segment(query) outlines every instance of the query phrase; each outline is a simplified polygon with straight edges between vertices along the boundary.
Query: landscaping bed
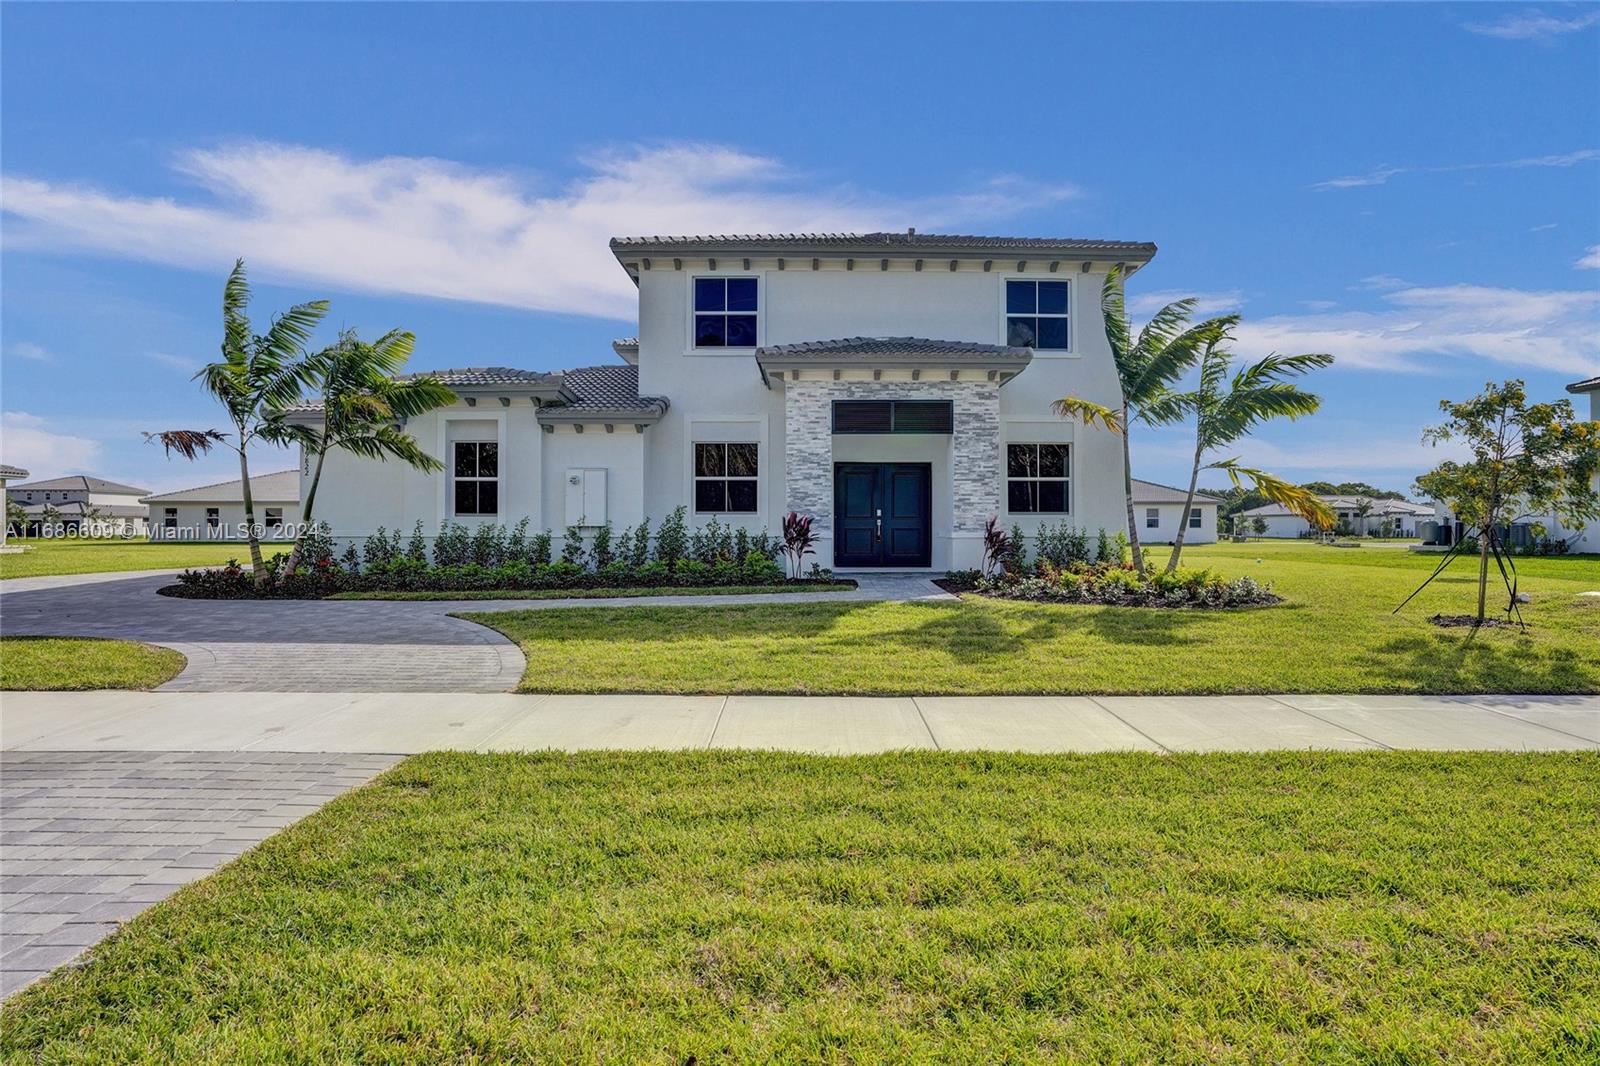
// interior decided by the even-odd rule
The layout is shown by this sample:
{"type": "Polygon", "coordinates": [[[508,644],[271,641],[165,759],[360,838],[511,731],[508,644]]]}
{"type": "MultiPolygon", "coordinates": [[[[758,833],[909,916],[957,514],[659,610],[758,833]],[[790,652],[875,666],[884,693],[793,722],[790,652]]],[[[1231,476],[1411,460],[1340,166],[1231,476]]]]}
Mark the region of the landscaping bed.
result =
{"type": "Polygon", "coordinates": [[[1181,568],[1169,573],[1158,569],[1141,578],[1130,563],[1077,564],[1061,568],[1043,560],[1029,567],[1004,567],[987,576],[975,571],[955,572],[936,582],[950,592],[971,592],[995,598],[1054,603],[1094,604],[1104,606],[1212,609],[1267,606],[1283,602],[1269,587],[1248,576],[1228,580],[1208,570],[1181,568]]]}
{"type": "Polygon", "coordinates": [[[1594,936],[1593,857],[1599,850],[1600,760],[1591,754],[1341,754],[1037,756],[921,753],[833,759],[773,753],[422,755],[349,794],[129,923],[87,959],[21,992],[0,1011],[0,1053],[7,1061],[684,1062],[1582,1062],[1600,1057],[1600,961],[1594,936]]]}
{"type": "Polygon", "coordinates": [[[124,640],[85,638],[10,636],[0,638],[0,690],[23,691],[114,689],[150,689],[168,681],[184,669],[186,658],[175,650],[124,640]]]}
{"type": "Polygon", "coordinates": [[[800,579],[773,585],[694,586],[668,586],[531,590],[523,589],[453,591],[375,591],[335,593],[325,598],[337,600],[378,600],[401,601],[599,599],[693,595],[741,595],[849,591],[858,587],[854,580],[818,580],[800,579]]]}

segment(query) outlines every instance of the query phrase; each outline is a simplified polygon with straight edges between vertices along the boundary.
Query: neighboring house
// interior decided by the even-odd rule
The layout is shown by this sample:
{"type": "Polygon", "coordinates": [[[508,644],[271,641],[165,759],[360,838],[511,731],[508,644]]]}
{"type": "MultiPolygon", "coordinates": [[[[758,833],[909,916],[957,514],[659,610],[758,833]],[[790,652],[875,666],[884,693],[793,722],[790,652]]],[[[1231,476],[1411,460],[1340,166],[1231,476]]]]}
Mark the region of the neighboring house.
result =
{"type": "MultiPolygon", "coordinates": [[[[1344,495],[1324,495],[1319,497],[1334,513],[1337,523],[1335,528],[1350,531],[1357,535],[1378,534],[1388,531],[1394,536],[1409,537],[1418,536],[1418,523],[1434,519],[1434,508],[1430,505],[1414,503],[1409,501],[1344,495]],[[1370,512],[1363,518],[1358,512],[1363,503],[1370,504],[1370,512]]],[[[1255,536],[1251,524],[1258,516],[1267,524],[1267,531],[1262,536],[1278,538],[1297,538],[1311,535],[1314,531],[1306,519],[1279,504],[1270,504],[1234,513],[1235,528],[1255,536]]]]}
{"type": "MultiPolygon", "coordinates": [[[[9,501],[9,495],[6,489],[7,482],[22,479],[29,476],[29,472],[24,469],[0,463],[0,500],[9,501]]],[[[0,521],[0,548],[5,545],[10,526],[10,521],[0,521]]]]}
{"type": "MultiPolygon", "coordinates": [[[[561,372],[481,367],[438,372],[460,402],[411,421],[406,428],[447,467],[439,476],[335,452],[328,457],[315,515],[341,540],[361,539],[378,527],[409,529],[419,519],[430,537],[441,521],[514,523],[526,516],[534,529],[653,523],[684,505],[696,527],[711,521],[777,532],[786,511],[812,515],[819,540],[815,562],[838,568],[974,568],[981,565],[983,526],[992,515],[1031,534],[1043,522],[1120,530],[1126,517],[1120,438],[1052,414],[1051,402],[1069,393],[1113,407],[1121,398],[1099,306],[1101,284],[1113,264],[1135,272],[1156,254],[1153,244],[1095,240],[918,235],[907,233],[625,238],[611,241],[611,252],[638,290],[639,336],[613,344],[619,363],[561,372]]],[[[319,408],[306,404],[294,417],[315,422],[319,408]]]]}
{"type": "MultiPolygon", "coordinates": [[[[246,518],[243,503],[242,480],[236,480],[145,497],[151,540],[241,541],[247,539],[246,518]]],[[[250,477],[251,490],[256,522],[263,527],[262,537],[267,540],[294,540],[301,517],[299,470],[291,469],[250,477]]]]}
{"type": "Polygon", "coordinates": [[[7,497],[21,505],[27,516],[25,532],[30,535],[40,533],[47,517],[52,517],[53,533],[68,531],[80,536],[136,536],[146,534],[145,509],[140,500],[149,490],[121,484],[90,476],[76,475],[21,484],[6,490],[7,497]]]}
{"type": "MultiPolygon", "coordinates": [[[[1586,527],[1573,529],[1565,526],[1551,514],[1529,515],[1511,525],[1508,541],[1516,547],[1533,540],[1535,524],[1543,526],[1546,538],[1567,542],[1567,551],[1577,553],[1600,553],[1600,523],[1592,523],[1586,527]]],[[[1587,396],[1587,420],[1600,421],[1600,377],[1592,377],[1565,386],[1568,392],[1578,396],[1587,396]]],[[[1461,536],[1462,530],[1448,506],[1441,502],[1436,508],[1436,518],[1441,527],[1434,537],[1434,543],[1442,545],[1453,543],[1461,536]]],[[[1580,419],[1584,415],[1582,399],[1574,404],[1580,419]]],[[[1600,492],[1600,474],[1596,474],[1594,486],[1600,492]]]]}
{"type": "Polygon", "coordinates": [[[1146,543],[1173,542],[1181,525],[1186,525],[1185,544],[1214,543],[1217,539],[1218,498],[1203,491],[1197,491],[1187,516],[1184,512],[1186,490],[1133,478],[1132,484],[1135,514],[1140,540],[1146,543]]]}

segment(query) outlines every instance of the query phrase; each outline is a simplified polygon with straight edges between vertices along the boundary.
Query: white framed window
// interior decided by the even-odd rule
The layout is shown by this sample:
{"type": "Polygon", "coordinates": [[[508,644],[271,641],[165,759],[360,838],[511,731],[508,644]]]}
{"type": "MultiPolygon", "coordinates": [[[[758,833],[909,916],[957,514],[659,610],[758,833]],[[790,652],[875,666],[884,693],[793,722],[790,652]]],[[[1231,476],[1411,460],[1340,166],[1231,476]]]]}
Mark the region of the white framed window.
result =
{"type": "Polygon", "coordinates": [[[1190,509],[1188,521],[1189,528],[1194,529],[1200,529],[1202,526],[1202,513],[1201,509],[1196,507],[1190,509]]]}
{"type": "Polygon", "coordinates": [[[283,526],[283,508],[268,508],[264,509],[264,526],[270,532],[281,533],[283,526]]]}
{"type": "Polygon", "coordinates": [[[457,441],[452,445],[453,501],[453,513],[459,516],[498,516],[498,443],[491,441],[457,441]]]}
{"type": "Polygon", "coordinates": [[[1045,351],[1067,351],[1069,347],[1069,282],[1064,280],[1029,280],[1009,279],[1005,282],[1006,310],[1006,343],[1013,346],[1024,346],[1045,351]]]}
{"type": "Polygon", "coordinates": [[[163,528],[166,530],[176,530],[178,522],[178,509],[175,507],[166,507],[163,511],[163,528]]]}
{"type": "Polygon", "coordinates": [[[692,281],[692,303],[693,309],[692,336],[694,348],[755,348],[758,342],[759,284],[754,276],[716,277],[695,277],[692,281]]]}
{"type": "Polygon", "coordinates": [[[220,509],[215,507],[208,507],[205,511],[205,518],[208,535],[216,535],[220,530],[220,509]]]}
{"type": "Polygon", "coordinates": [[[758,509],[759,445],[753,442],[709,443],[696,442],[694,446],[694,509],[696,513],[755,513],[758,509]]]}
{"type": "Polygon", "coordinates": [[[1160,519],[1159,508],[1146,508],[1146,518],[1145,523],[1147,529],[1155,529],[1160,527],[1160,519]]]}
{"type": "Polygon", "coordinates": [[[1008,512],[1015,513],[1065,514],[1070,512],[1070,445],[1062,443],[1018,443],[1007,445],[1007,490],[1008,512]]]}

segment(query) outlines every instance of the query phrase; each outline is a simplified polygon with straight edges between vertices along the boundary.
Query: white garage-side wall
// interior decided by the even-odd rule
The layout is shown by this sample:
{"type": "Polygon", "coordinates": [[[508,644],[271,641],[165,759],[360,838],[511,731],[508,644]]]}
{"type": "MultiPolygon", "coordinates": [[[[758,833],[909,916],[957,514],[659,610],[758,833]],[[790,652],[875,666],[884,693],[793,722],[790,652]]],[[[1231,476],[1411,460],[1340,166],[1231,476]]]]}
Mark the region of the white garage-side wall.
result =
{"type": "MultiPolygon", "coordinates": [[[[241,501],[189,501],[164,503],[158,501],[149,504],[150,540],[215,541],[245,541],[246,514],[241,501]],[[217,524],[213,527],[209,513],[212,508],[216,511],[217,524]]],[[[300,520],[300,506],[298,501],[258,501],[254,502],[256,522],[264,527],[262,541],[293,541],[300,520]],[[281,514],[282,526],[278,528],[268,525],[269,511],[281,514]]]]}
{"type": "MultiPolygon", "coordinates": [[[[1135,515],[1141,543],[1172,543],[1185,523],[1185,512],[1182,504],[1157,503],[1135,503],[1135,515]],[[1151,525],[1152,515],[1155,523],[1151,525]]],[[[1184,530],[1185,545],[1213,543],[1217,540],[1217,506],[1213,503],[1196,502],[1195,507],[1200,513],[1199,527],[1189,527],[1184,530]]]]}

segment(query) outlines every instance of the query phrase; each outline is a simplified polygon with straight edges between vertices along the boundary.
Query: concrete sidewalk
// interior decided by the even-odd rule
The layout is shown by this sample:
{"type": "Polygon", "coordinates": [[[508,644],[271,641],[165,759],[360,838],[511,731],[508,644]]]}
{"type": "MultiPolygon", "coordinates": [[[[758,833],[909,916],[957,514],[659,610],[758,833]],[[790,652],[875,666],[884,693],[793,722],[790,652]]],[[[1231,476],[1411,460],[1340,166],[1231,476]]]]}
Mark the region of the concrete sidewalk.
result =
{"type": "Polygon", "coordinates": [[[196,751],[406,754],[430,750],[633,749],[744,748],[844,754],[916,749],[1030,751],[1034,752],[1336,750],[1600,750],[1600,696],[1449,696],[1315,695],[1180,697],[878,697],[563,695],[464,693],[215,693],[103,691],[82,693],[10,692],[0,700],[0,746],[9,751],[196,751]]]}

